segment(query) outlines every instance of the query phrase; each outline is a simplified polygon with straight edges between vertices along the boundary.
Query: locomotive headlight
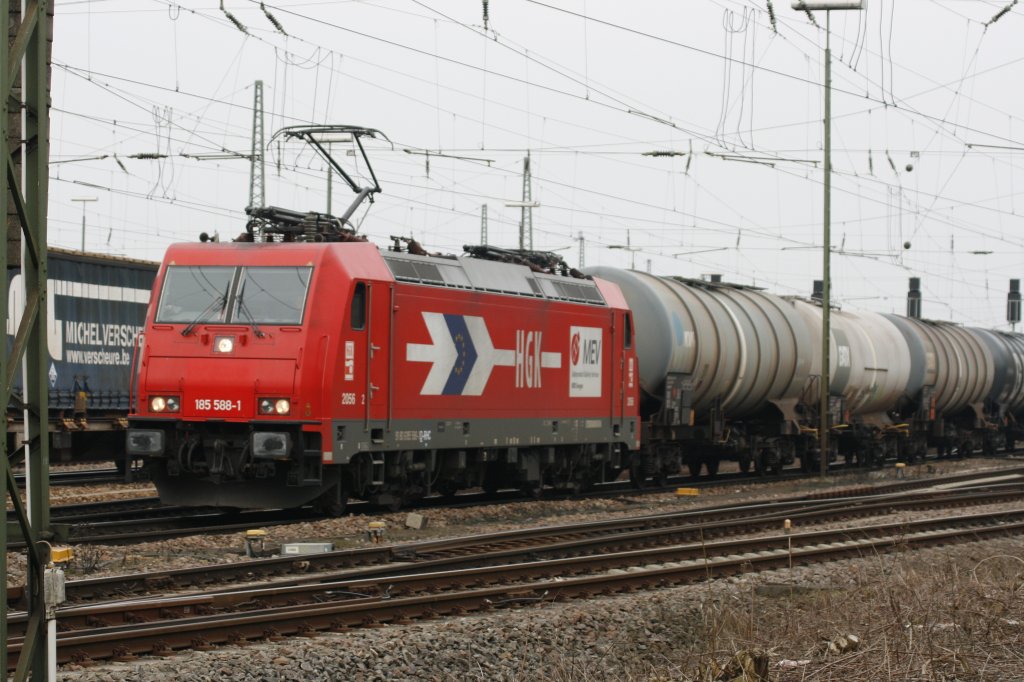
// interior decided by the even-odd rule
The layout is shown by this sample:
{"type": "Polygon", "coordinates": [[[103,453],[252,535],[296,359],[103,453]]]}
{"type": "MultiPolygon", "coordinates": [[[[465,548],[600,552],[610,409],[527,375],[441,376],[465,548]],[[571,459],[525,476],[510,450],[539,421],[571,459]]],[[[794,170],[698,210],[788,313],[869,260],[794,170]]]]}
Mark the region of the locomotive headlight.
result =
{"type": "Polygon", "coordinates": [[[152,412],[178,412],[180,408],[180,402],[178,398],[174,396],[153,396],[150,400],[150,408],[152,412]]]}
{"type": "Polygon", "coordinates": [[[214,352],[227,354],[233,352],[234,342],[234,338],[229,336],[224,336],[220,337],[215,337],[214,342],[214,352]]]}
{"type": "Polygon", "coordinates": [[[283,398],[261,398],[259,402],[259,413],[266,415],[288,415],[290,412],[290,400],[283,398]]]}

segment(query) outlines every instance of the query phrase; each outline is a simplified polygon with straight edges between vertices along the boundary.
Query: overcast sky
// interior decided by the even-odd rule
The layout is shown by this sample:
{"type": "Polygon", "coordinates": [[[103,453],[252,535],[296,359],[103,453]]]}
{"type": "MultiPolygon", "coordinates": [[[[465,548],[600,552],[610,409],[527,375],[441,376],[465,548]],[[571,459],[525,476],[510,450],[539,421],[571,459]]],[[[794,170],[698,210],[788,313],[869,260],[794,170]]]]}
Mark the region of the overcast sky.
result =
{"type": "MultiPolygon", "coordinates": [[[[83,206],[87,224],[86,250],[158,260],[169,243],[195,239],[202,230],[230,238],[243,231],[249,194],[254,82],[263,80],[266,139],[279,127],[308,123],[342,123],[378,128],[391,139],[366,145],[384,191],[370,209],[357,212],[361,231],[383,246],[393,234],[416,236],[429,250],[456,253],[480,240],[481,206],[488,206],[489,243],[515,247],[521,212],[505,203],[521,200],[523,157],[532,156],[534,247],[558,252],[576,266],[582,234],[585,263],[644,268],[658,274],[698,277],[710,273],[786,295],[806,295],[821,274],[825,12],[815,12],[815,24],[784,0],[567,1],[502,0],[489,3],[486,27],[481,0],[226,1],[225,8],[245,32],[216,3],[151,0],[57,0],[54,50],[49,242],[56,247],[80,248],[83,206]]],[[[868,0],[868,10],[832,12],[833,134],[832,242],[833,296],[845,307],[903,313],[909,276],[923,278],[924,316],[1004,329],[1007,280],[1024,274],[1024,4],[991,21],[1010,0],[868,0]]],[[[327,174],[321,160],[295,143],[272,143],[266,151],[267,204],[299,210],[327,210],[327,174]]],[[[352,195],[335,181],[333,211],[341,214],[352,195]]],[[[356,164],[341,143],[335,148],[344,163],[356,164]]]]}

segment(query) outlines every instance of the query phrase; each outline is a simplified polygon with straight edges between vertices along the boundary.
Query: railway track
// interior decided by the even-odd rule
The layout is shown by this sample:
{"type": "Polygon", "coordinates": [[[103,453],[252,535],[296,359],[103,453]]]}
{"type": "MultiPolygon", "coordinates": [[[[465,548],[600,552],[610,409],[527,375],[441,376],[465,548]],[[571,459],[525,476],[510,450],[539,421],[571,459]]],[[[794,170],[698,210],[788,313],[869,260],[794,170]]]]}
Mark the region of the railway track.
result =
{"type": "MultiPolygon", "coordinates": [[[[69,526],[60,530],[66,533],[66,542],[77,545],[102,544],[124,544],[162,540],[199,534],[225,534],[260,526],[265,527],[322,518],[310,509],[292,510],[260,510],[240,512],[227,512],[211,508],[187,508],[168,506],[155,506],[126,511],[119,510],[112,519],[109,510],[75,516],[53,516],[53,524],[69,526]]],[[[24,549],[24,541],[7,542],[10,549],[24,549]]]]}
{"type": "MultiPolygon", "coordinates": [[[[738,506],[732,505],[563,526],[550,526],[449,539],[338,551],[300,557],[279,557],[139,574],[78,580],[67,583],[66,594],[71,603],[222,584],[294,577],[298,571],[300,581],[310,574],[360,567],[364,572],[396,570],[386,565],[396,562],[422,565],[425,561],[466,556],[470,564],[489,552],[502,561],[516,551],[528,550],[538,554],[565,551],[583,552],[620,537],[635,547],[718,538],[726,535],[778,529],[786,517],[799,526],[892,514],[899,510],[914,511],[955,507],[962,508],[999,501],[1010,502],[1024,498],[1024,479],[1016,483],[993,484],[978,488],[908,494],[903,491],[851,498],[810,499],[804,496],[738,506]]],[[[8,600],[17,604],[21,592],[11,589],[8,600]]]]}
{"type": "MultiPolygon", "coordinates": [[[[53,507],[52,520],[67,535],[65,541],[78,545],[99,544],[122,544],[163,540],[197,534],[223,534],[239,532],[258,526],[271,526],[325,518],[310,508],[284,510],[226,511],[214,508],[186,508],[161,505],[157,497],[53,507]]],[[[805,498],[867,495],[875,492],[904,491],[935,485],[935,479],[905,479],[893,483],[851,486],[837,489],[833,487],[801,497],[805,498]]],[[[413,508],[427,508],[435,506],[478,506],[524,500],[523,494],[508,491],[493,495],[470,493],[451,498],[429,498],[413,508]]],[[[597,497],[638,495],[673,490],[675,485],[634,490],[627,481],[613,484],[589,494],[597,497]]],[[[973,473],[942,477],[943,483],[951,484],[996,476],[1024,476],[1024,467],[1014,467],[993,472],[973,473]]],[[[704,488],[734,484],[741,480],[764,480],[738,477],[734,479],[703,481],[689,484],[695,487],[704,488]]],[[[380,508],[361,502],[351,505],[351,513],[378,513],[380,508]]],[[[580,497],[567,492],[557,493],[552,492],[547,499],[567,499],[580,497]]],[[[12,549],[21,549],[25,544],[12,540],[8,546],[12,549]]],[[[793,479],[807,476],[794,472],[793,479]]]]}
{"type": "MultiPolygon", "coordinates": [[[[86,485],[113,483],[125,483],[125,476],[115,468],[105,469],[57,470],[51,470],[49,476],[49,482],[51,486],[63,486],[86,485]]],[[[25,487],[25,473],[17,473],[14,478],[19,487],[25,487]]]]}
{"type": "MultiPolygon", "coordinates": [[[[779,505],[751,505],[708,513],[700,520],[689,514],[660,515],[581,525],[526,530],[393,547],[346,553],[349,562],[399,560],[390,564],[332,574],[304,575],[268,584],[168,597],[150,597],[63,608],[59,614],[58,659],[66,661],[168,653],[172,650],[323,631],[525,603],[700,581],[736,574],[907,548],[923,547],[1024,532],[1024,510],[968,515],[959,514],[903,523],[877,522],[861,526],[744,538],[728,537],[781,526],[780,517],[795,518],[800,527],[855,517],[884,515],[896,509],[958,508],[1017,500],[1024,496],[1024,485],[1006,483],[962,490],[955,489],[838,500],[789,501],[779,505]]],[[[11,614],[9,651],[14,665],[20,648],[23,616],[11,614]]],[[[290,558],[291,570],[315,571],[314,557],[290,558]]],[[[78,581],[69,583],[69,597],[78,593],[78,581]]],[[[137,576],[142,586],[155,576],[137,576]]],[[[161,586],[161,575],[147,587],[161,586]]]]}

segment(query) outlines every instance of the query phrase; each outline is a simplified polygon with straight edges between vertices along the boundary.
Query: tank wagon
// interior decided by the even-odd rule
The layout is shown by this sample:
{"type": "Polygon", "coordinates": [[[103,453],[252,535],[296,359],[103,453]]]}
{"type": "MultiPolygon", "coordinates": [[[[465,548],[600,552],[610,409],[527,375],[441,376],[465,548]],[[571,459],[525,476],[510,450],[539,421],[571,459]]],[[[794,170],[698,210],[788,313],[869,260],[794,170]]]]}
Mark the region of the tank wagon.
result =
{"type": "MultiPolygon", "coordinates": [[[[796,460],[809,471],[820,465],[818,442],[822,312],[820,300],[778,297],[751,287],[597,267],[586,272],[619,285],[636,320],[643,447],[633,456],[638,481],[648,477],[662,478],[685,467],[695,476],[703,466],[713,476],[721,459],[737,459],[742,470],[777,471],[796,460]]],[[[830,460],[840,457],[853,464],[877,464],[893,456],[911,462],[933,449],[939,454],[992,453],[1019,438],[1018,418],[1024,402],[1024,337],[1020,335],[919,319],[919,279],[911,280],[910,317],[834,309],[830,329],[830,460]]]]}
{"type": "MultiPolygon", "coordinates": [[[[157,263],[132,259],[52,248],[48,250],[48,305],[47,343],[49,354],[49,429],[52,459],[63,461],[75,459],[109,459],[122,466],[129,404],[132,359],[137,335],[143,326],[157,263]]],[[[7,273],[10,299],[6,330],[8,349],[13,342],[16,322],[21,318],[24,287],[19,269],[9,269],[7,273]]],[[[22,414],[13,401],[7,417],[10,422],[8,452],[15,451],[14,436],[20,429],[22,414]]],[[[17,400],[22,394],[22,379],[19,371],[15,376],[14,396],[17,400]]]]}

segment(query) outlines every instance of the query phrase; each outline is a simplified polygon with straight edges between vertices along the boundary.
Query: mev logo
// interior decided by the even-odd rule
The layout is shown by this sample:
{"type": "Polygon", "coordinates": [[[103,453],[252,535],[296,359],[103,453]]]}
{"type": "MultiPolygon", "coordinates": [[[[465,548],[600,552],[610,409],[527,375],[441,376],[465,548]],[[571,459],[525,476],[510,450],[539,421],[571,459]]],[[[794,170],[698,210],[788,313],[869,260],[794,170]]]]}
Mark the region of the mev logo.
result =
{"type": "Polygon", "coordinates": [[[570,342],[569,393],[570,397],[600,397],[602,393],[602,330],[598,328],[571,326],[570,331],[570,342]]]}

